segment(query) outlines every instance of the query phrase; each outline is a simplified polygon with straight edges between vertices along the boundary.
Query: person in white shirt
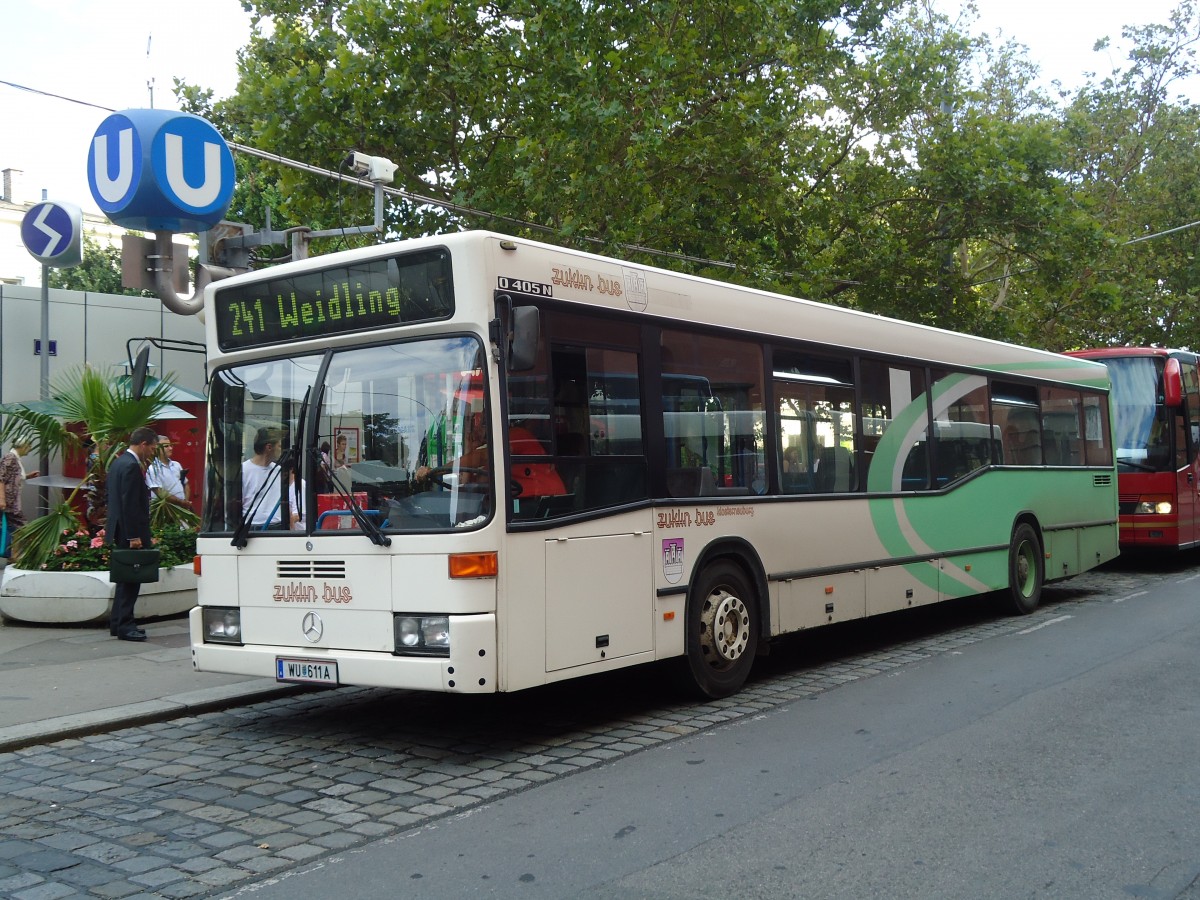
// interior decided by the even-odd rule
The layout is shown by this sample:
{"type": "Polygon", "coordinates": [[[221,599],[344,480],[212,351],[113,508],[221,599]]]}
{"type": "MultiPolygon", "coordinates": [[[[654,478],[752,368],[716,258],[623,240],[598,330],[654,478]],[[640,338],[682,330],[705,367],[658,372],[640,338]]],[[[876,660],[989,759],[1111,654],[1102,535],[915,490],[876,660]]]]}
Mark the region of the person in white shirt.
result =
{"type": "Polygon", "coordinates": [[[187,490],[184,482],[182,465],[172,458],[173,447],[169,437],[158,435],[158,452],[147,468],[146,481],[149,488],[179,506],[190,508],[187,499],[187,490]]]}
{"type": "Polygon", "coordinates": [[[275,461],[280,455],[280,443],[278,431],[264,427],[258,429],[254,443],[254,455],[242,463],[242,511],[243,519],[250,514],[252,505],[259,499],[250,523],[255,527],[274,525],[280,522],[279,500],[281,471],[275,461]],[[261,490],[264,496],[258,496],[261,490]]]}
{"type": "Polygon", "coordinates": [[[306,528],[306,515],[302,515],[302,498],[305,492],[305,483],[302,479],[298,479],[294,471],[289,473],[291,482],[289,488],[289,497],[291,524],[291,530],[304,531],[306,528]]]}

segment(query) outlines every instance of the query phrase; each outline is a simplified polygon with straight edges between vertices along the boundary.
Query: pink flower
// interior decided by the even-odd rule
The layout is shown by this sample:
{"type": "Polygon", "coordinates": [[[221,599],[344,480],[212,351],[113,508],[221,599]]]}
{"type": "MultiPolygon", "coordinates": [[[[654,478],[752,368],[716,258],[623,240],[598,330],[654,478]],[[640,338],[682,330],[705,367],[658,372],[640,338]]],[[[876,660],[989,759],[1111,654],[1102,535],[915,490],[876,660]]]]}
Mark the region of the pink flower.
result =
{"type": "Polygon", "coordinates": [[[104,538],[98,535],[92,539],[89,546],[93,549],[98,549],[104,545],[104,538]]]}
{"type": "Polygon", "coordinates": [[[78,548],[78,541],[73,539],[66,543],[66,547],[73,550],[78,548]]]}

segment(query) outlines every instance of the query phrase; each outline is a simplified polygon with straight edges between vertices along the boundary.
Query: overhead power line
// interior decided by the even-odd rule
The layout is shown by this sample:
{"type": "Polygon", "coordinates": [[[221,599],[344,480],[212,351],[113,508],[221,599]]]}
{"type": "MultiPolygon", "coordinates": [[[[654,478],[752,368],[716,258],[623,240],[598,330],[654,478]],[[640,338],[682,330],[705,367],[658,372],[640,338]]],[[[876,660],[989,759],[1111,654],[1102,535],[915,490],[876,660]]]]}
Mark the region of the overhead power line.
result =
{"type": "MultiPolygon", "coordinates": [[[[554,227],[518,218],[491,212],[398,188],[384,186],[383,193],[418,204],[431,206],[461,215],[475,217],[550,234],[558,233],[554,227]]],[[[237,143],[228,142],[232,150],[292,168],[362,186],[374,188],[374,184],[366,179],[306,163],[237,143]]],[[[678,252],[660,250],[638,244],[619,243],[615,246],[627,252],[730,270],[750,271],[745,267],[728,261],[705,258],[678,252]]],[[[108,112],[116,112],[112,108],[1,79],[0,84],[30,93],[108,112]]],[[[1200,226],[1200,220],[1125,241],[1123,247],[1152,240],[1200,226]]],[[[1035,271],[1037,266],[971,284],[976,286],[994,282],[1035,271]]],[[[758,268],[755,272],[788,278],[800,277],[797,273],[758,268]]],[[[588,236],[577,236],[576,240],[602,247],[607,245],[602,239],[588,236]]],[[[853,281],[834,280],[838,290],[859,284],[853,281]]]]}
{"type": "MultiPolygon", "coordinates": [[[[558,233],[553,227],[444,200],[393,187],[383,187],[384,193],[418,204],[432,206],[461,215],[475,217],[550,234],[558,233]]],[[[362,186],[374,188],[373,182],[359,177],[305,163],[277,154],[233,142],[227,142],[232,150],[292,168],[362,186]]],[[[642,245],[620,243],[615,245],[624,251],[731,270],[746,269],[736,263],[699,257],[677,252],[660,250],[642,245]]],[[[0,84],[19,90],[108,112],[115,112],[112,108],[37,89],[1,79],[0,84]]],[[[607,245],[602,239],[579,235],[578,240],[602,247],[607,245]]],[[[764,270],[757,270],[784,277],[796,277],[795,273],[764,270]]]]}

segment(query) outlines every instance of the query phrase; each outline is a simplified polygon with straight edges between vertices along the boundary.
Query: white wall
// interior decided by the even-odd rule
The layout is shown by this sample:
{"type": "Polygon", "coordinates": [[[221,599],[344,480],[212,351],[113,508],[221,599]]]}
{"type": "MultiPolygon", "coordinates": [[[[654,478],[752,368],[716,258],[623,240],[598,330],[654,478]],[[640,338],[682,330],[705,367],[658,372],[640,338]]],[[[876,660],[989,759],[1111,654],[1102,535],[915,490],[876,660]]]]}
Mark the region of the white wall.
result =
{"type": "MultiPolygon", "coordinates": [[[[60,374],[85,362],[116,377],[125,373],[127,339],[148,337],[188,340],[204,345],[204,330],[197,316],[180,316],[166,310],[158,299],[53,289],[49,290],[49,338],[57,343],[57,355],[50,358],[49,374],[51,386],[60,374]]],[[[42,288],[0,284],[0,404],[40,399],[41,361],[34,353],[34,343],[41,335],[42,288]]],[[[180,351],[151,349],[151,374],[160,377],[170,376],[175,385],[201,393],[205,391],[205,355],[180,351]]],[[[22,501],[28,518],[37,507],[37,489],[27,487],[22,501]]],[[[61,474],[61,461],[52,458],[48,474],[61,474]]],[[[26,469],[39,469],[38,459],[26,459],[26,469]]],[[[57,491],[52,492],[51,502],[57,502],[57,491]]]]}

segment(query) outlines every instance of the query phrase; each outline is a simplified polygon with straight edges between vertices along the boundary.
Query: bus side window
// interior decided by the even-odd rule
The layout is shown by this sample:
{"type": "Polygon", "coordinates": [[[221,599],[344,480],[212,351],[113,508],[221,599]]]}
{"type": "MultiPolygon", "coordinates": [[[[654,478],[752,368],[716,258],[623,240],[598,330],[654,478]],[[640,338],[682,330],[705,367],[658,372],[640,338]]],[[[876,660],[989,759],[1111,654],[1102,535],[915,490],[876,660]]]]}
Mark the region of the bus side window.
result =
{"type": "Polygon", "coordinates": [[[707,334],[665,330],[661,333],[663,426],[667,454],[665,490],[669,496],[705,496],[711,485],[715,495],[746,495],[763,493],[766,489],[763,354],[760,344],[707,334]],[[676,474],[672,470],[696,470],[676,474]]]}
{"type": "Polygon", "coordinates": [[[545,519],[629,503],[647,496],[647,466],[644,452],[639,354],[633,351],[587,346],[576,341],[582,335],[612,344],[634,345],[640,333],[628,326],[550,311],[542,314],[547,336],[533,370],[509,379],[510,434],[522,430],[537,440],[511,441],[513,465],[510,477],[520,489],[513,498],[513,521],[545,519]]]}
{"type": "Polygon", "coordinates": [[[792,395],[790,383],[776,381],[774,386],[779,410],[778,431],[781,444],[779,481],[781,492],[785,494],[804,494],[814,491],[813,476],[815,423],[812,414],[804,408],[803,399],[792,395]]]}
{"type": "Polygon", "coordinates": [[[1006,383],[997,381],[991,383],[992,422],[1002,437],[1002,464],[1023,466],[1043,464],[1043,455],[1039,395],[1036,388],[1025,384],[1006,383]]]}
{"type": "Polygon", "coordinates": [[[870,359],[862,359],[859,368],[861,383],[861,430],[863,441],[866,489],[873,492],[926,490],[930,489],[928,423],[925,369],[916,367],[901,367],[870,359]],[[900,473],[895,473],[896,461],[903,459],[900,473]],[[913,429],[914,418],[921,424],[913,429]],[[893,428],[898,417],[901,424],[893,428]]]}
{"type": "Polygon", "coordinates": [[[1113,463],[1113,454],[1110,440],[1109,407],[1109,396],[1084,392],[1083,396],[1085,465],[1111,467],[1113,463]]]}
{"type": "Polygon", "coordinates": [[[1042,386],[1039,391],[1042,411],[1043,439],[1043,451],[1047,465],[1076,466],[1083,465],[1083,448],[1080,430],[1081,412],[1081,397],[1078,391],[1055,387],[1042,386]]]}
{"type": "Polygon", "coordinates": [[[837,492],[853,491],[859,486],[854,456],[857,436],[853,366],[849,357],[776,349],[773,353],[773,388],[778,403],[781,447],[780,488],[784,493],[837,492]],[[791,472],[794,464],[803,471],[791,472]]]}
{"type": "Polygon", "coordinates": [[[940,393],[942,387],[948,387],[955,399],[939,412],[934,423],[934,450],[937,472],[937,487],[945,487],[990,464],[993,429],[988,423],[988,397],[986,385],[982,384],[966,391],[972,382],[961,380],[961,375],[941,370],[933,370],[934,394],[940,393]]]}
{"type": "Polygon", "coordinates": [[[1200,455],[1200,372],[1196,363],[1184,360],[1181,365],[1181,369],[1188,424],[1188,436],[1190,440],[1190,451],[1192,459],[1200,455]]]}

